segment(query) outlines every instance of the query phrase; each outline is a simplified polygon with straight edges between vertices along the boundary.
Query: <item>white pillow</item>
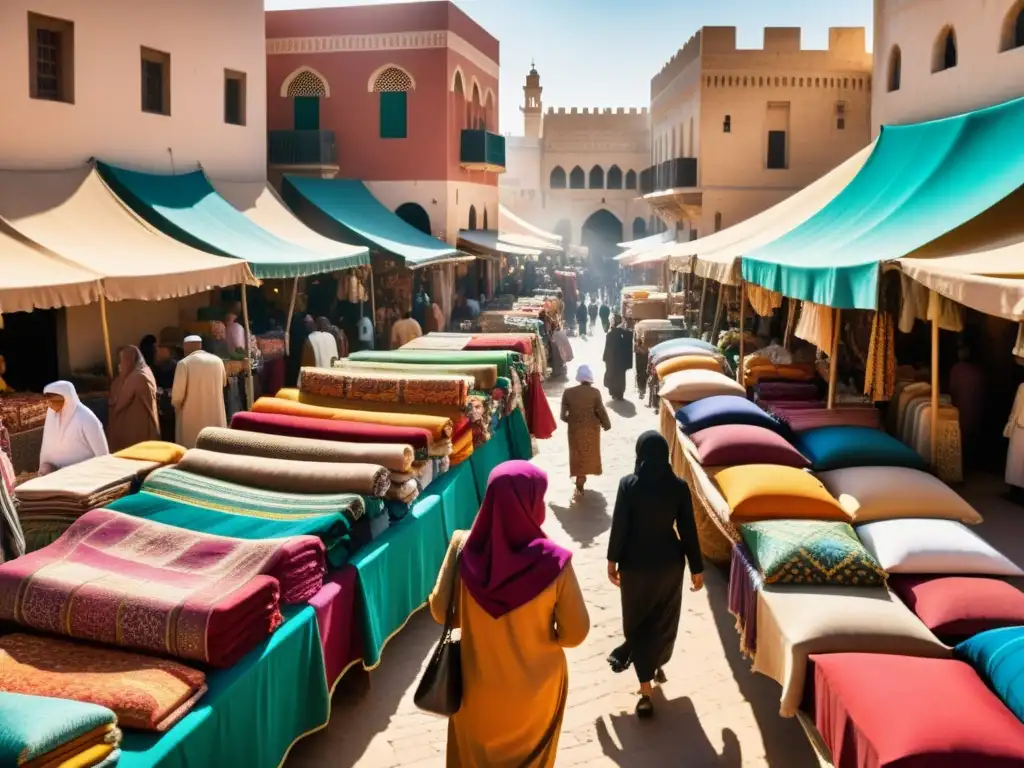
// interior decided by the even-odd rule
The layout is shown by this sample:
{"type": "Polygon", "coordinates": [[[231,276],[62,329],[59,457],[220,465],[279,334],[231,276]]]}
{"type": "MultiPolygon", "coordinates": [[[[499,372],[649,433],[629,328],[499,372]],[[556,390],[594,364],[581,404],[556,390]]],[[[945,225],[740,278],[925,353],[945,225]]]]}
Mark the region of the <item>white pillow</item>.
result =
{"type": "Polygon", "coordinates": [[[1024,571],[976,534],[959,522],[939,519],[891,519],[857,526],[856,531],[865,547],[888,573],[921,574],[960,574],[999,576],[1024,576],[1024,571]]]}
{"type": "Polygon", "coordinates": [[[734,395],[745,396],[746,392],[743,386],[730,377],[716,371],[694,369],[673,372],[660,382],[659,396],[670,401],[688,403],[705,398],[720,395],[734,395]]]}

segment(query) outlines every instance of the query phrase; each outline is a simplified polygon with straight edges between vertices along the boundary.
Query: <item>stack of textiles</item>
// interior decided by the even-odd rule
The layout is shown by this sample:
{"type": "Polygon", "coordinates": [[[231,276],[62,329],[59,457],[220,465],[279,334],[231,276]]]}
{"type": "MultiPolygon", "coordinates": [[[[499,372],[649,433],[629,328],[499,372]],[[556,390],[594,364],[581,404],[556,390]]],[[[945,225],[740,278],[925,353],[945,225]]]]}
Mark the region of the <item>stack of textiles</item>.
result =
{"type": "Polygon", "coordinates": [[[307,392],[294,388],[285,387],[277,391],[276,398],[320,408],[354,410],[377,414],[403,414],[413,416],[427,416],[450,420],[453,424],[467,417],[469,408],[468,403],[463,406],[363,400],[352,400],[307,392]]]}
{"type": "Polygon", "coordinates": [[[962,457],[962,444],[958,409],[952,405],[949,395],[939,395],[939,414],[938,457],[931,457],[931,429],[932,423],[931,384],[923,382],[901,382],[896,385],[893,397],[889,403],[889,416],[893,434],[915,450],[930,464],[934,465],[940,478],[947,482],[959,482],[963,480],[962,457]]]}
{"type": "Polygon", "coordinates": [[[130,493],[134,485],[161,464],[153,461],[141,461],[106,455],[93,458],[28,481],[15,489],[27,552],[35,551],[53,542],[73,523],[88,511],[107,504],[130,493]]]}
{"type": "Polygon", "coordinates": [[[744,356],[742,364],[744,386],[748,388],[754,387],[763,381],[785,381],[812,382],[818,378],[817,371],[813,362],[801,362],[779,363],[759,353],[744,356]]]}
{"type": "Polygon", "coordinates": [[[409,366],[429,366],[459,364],[482,365],[480,364],[497,365],[497,376],[509,377],[512,370],[517,370],[521,378],[525,377],[527,371],[521,356],[516,353],[503,351],[479,352],[447,352],[395,350],[393,351],[363,351],[352,353],[347,360],[357,362],[375,362],[398,363],[409,366]]]}
{"type": "Polygon", "coordinates": [[[825,401],[815,400],[804,401],[798,400],[765,400],[758,400],[761,407],[780,421],[786,424],[795,432],[803,432],[823,427],[838,426],[851,426],[881,429],[881,412],[870,403],[861,404],[839,405],[829,410],[825,401]]]}
{"type": "Polygon", "coordinates": [[[202,533],[246,539],[275,539],[296,536],[315,536],[323,542],[327,561],[333,567],[342,566],[370,537],[370,518],[383,511],[383,500],[350,493],[313,494],[260,490],[168,467],[150,474],[139,493],[122,498],[107,507],[112,510],[159,523],[202,533]]]}
{"type": "MultiPolygon", "coordinates": [[[[60,698],[0,691],[0,765],[57,768],[107,768],[116,764],[120,755],[119,748],[121,737],[115,713],[103,706],[60,698]]],[[[4,674],[4,665],[0,664],[0,675],[4,674]]]]}
{"type": "Polygon", "coordinates": [[[278,604],[305,602],[323,586],[324,546],[317,537],[299,536],[282,539],[249,541],[193,532],[102,509],[83,514],[58,540],[43,549],[0,566],[0,619],[34,630],[206,663],[215,667],[230,667],[278,627],[282,620],[278,604]]]}
{"type": "Polygon", "coordinates": [[[44,426],[48,408],[46,400],[42,394],[30,393],[16,393],[0,396],[0,417],[10,434],[14,435],[44,426]]]}
{"type": "MultiPolygon", "coordinates": [[[[388,444],[407,444],[413,447],[417,459],[425,458],[432,443],[432,434],[430,430],[419,427],[398,426],[318,418],[282,413],[239,412],[232,417],[230,429],[256,433],[345,443],[388,444]]],[[[273,398],[266,398],[274,405],[273,398]]]]}
{"type": "Polygon", "coordinates": [[[298,389],[304,393],[351,401],[365,401],[379,403],[406,403],[414,405],[435,405],[464,407],[474,382],[472,378],[451,374],[411,371],[389,373],[375,372],[366,374],[356,371],[334,368],[329,369],[301,368],[298,389]]]}
{"type": "MultiPolygon", "coordinates": [[[[178,662],[111,648],[104,648],[66,640],[16,633],[0,637],[0,689],[16,694],[50,697],[86,703],[116,716],[116,725],[128,729],[164,732],[187,714],[207,691],[205,674],[178,662]]],[[[95,736],[119,738],[108,720],[96,730],[95,736]]]]}
{"type": "MultiPolygon", "coordinates": [[[[437,373],[472,376],[474,380],[473,389],[477,391],[489,392],[496,386],[498,377],[497,366],[492,364],[450,364],[448,365],[434,365],[429,369],[437,373]]],[[[334,361],[333,367],[345,371],[396,373],[410,370],[410,366],[397,363],[386,363],[360,362],[349,359],[343,359],[334,361]]]]}
{"type": "Polygon", "coordinates": [[[113,454],[115,457],[140,461],[155,462],[161,465],[175,464],[184,456],[186,449],[182,446],[172,443],[161,441],[143,441],[113,454]]]}

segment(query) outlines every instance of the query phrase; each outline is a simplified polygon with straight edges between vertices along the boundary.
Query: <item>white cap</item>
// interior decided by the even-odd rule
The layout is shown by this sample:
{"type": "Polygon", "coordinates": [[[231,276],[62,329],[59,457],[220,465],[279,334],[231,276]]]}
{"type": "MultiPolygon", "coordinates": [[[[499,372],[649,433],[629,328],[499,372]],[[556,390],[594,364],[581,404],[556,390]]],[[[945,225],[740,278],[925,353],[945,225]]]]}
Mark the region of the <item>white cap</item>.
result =
{"type": "Polygon", "coordinates": [[[201,336],[193,334],[185,337],[182,343],[202,343],[202,339],[201,336]]]}

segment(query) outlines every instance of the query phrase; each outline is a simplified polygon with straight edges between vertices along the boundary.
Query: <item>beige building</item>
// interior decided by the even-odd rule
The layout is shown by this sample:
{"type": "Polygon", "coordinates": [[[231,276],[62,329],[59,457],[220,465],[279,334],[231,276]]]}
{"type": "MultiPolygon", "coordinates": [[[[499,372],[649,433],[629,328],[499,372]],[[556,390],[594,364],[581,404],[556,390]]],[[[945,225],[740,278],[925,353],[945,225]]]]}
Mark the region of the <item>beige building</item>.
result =
{"type": "Polygon", "coordinates": [[[1024,0],[874,0],[874,37],[875,73],[873,83],[873,132],[877,135],[881,125],[910,123],[957,114],[1024,96],[1024,0]]]}
{"type": "Polygon", "coordinates": [[[872,57],[867,51],[863,28],[831,28],[827,50],[803,50],[799,28],[765,28],[762,49],[737,49],[735,27],[702,27],[651,81],[651,156],[640,182],[640,191],[654,210],[668,222],[679,224],[679,239],[692,239],[737,223],[772,206],[829,171],[870,142],[872,57]]]}

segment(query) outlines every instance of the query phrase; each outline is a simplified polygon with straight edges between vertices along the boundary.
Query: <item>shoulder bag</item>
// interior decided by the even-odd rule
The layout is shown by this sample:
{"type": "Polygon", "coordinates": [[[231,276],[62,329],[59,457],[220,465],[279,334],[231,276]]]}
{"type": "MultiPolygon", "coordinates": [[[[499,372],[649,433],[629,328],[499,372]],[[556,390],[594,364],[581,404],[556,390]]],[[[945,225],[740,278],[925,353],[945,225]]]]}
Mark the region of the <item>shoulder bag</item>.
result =
{"type": "Polygon", "coordinates": [[[446,618],[441,637],[415,691],[414,702],[417,707],[429,713],[449,717],[457,713],[460,708],[462,699],[461,641],[453,640],[452,636],[456,602],[456,591],[459,580],[458,570],[461,547],[455,560],[446,618]]]}

